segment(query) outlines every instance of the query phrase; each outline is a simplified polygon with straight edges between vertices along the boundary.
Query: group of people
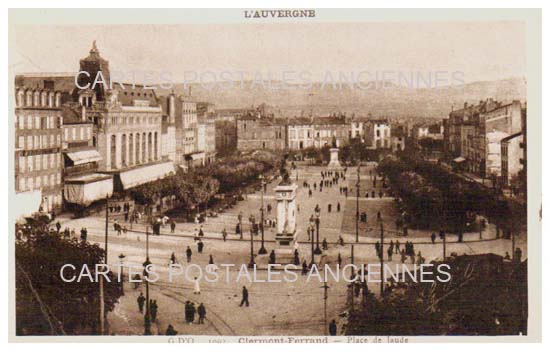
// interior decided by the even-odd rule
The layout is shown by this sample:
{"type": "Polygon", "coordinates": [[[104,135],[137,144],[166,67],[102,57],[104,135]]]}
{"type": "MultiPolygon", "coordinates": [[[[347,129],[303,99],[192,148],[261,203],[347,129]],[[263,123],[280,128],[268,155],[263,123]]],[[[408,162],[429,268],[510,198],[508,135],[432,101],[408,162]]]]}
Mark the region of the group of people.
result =
{"type": "Polygon", "coordinates": [[[195,322],[196,314],[198,317],[197,324],[204,324],[204,322],[206,315],[206,309],[203,303],[200,303],[199,306],[195,307],[195,303],[188,300],[185,303],[184,312],[185,322],[188,324],[192,324],[195,322]]]}
{"type": "MultiPolygon", "coordinates": [[[[76,238],[76,230],[73,228],[65,227],[63,231],[63,236],[65,239],[69,239],[76,238]]],[[[80,231],[80,238],[83,242],[87,240],[88,231],[86,227],[82,227],[80,231]]],[[[61,236],[61,230],[62,226],[60,222],[58,220],[55,224],[55,230],[59,236],[60,234],[61,236]]],[[[53,228],[49,229],[53,231],[53,228]]]]}
{"type": "MultiPolygon", "coordinates": [[[[151,322],[155,322],[157,317],[158,309],[158,304],[156,300],[150,299],[149,302],[149,312],[151,320],[151,322]]],[[[140,313],[144,313],[144,309],[146,301],[146,297],[141,292],[137,299],[138,307],[140,313]]]]}

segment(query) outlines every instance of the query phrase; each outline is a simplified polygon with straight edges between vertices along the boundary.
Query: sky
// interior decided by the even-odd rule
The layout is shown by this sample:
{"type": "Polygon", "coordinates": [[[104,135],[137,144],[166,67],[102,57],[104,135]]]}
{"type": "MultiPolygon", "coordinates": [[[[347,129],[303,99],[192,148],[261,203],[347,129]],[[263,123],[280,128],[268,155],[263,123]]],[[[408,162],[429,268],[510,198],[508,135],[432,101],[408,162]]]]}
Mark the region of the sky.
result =
{"type": "Polygon", "coordinates": [[[109,61],[111,70],[126,72],[139,71],[168,72],[174,81],[180,81],[194,72],[199,74],[242,71],[255,72],[279,78],[283,71],[310,72],[312,80],[321,80],[326,72],[394,71],[403,72],[463,72],[465,83],[525,76],[525,28],[522,22],[416,22],[398,23],[378,22],[374,23],[302,23],[250,24],[133,25],[15,26],[14,39],[10,48],[11,54],[10,67],[15,73],[34,72],[77,72],[79,67],[79,59],[86,57],[95,39],[101,56],[109,61]]]}

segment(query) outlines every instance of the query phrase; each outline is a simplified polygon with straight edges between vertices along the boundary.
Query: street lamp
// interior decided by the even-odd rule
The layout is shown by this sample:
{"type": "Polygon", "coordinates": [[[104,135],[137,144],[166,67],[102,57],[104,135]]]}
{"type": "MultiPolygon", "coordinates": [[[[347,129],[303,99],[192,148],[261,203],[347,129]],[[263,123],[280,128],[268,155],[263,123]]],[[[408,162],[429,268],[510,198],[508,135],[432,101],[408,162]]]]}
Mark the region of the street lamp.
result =
{"type": "Polygon", "coordinates": [[[121,282],[120,280],[121,286],[121,294],[124,295],[124,274],[123,270],[124,264],[124,258],[126,257],[122,252],[118,257],[120,262],[121,272],[121,282]]]}
{"type": "Polygon", "coordinates": [[[319,206],[317,205],[315,209],[315,215],[316,235],[316,243],[315,254],[321,254],[322,252],[320,248],[319,235],[320,217],[320,213],[321,211],[319,206]]]}
{"type": "Polygon", "coordinates": [[[249,268],[254,268],[256,264],[255,265],[254,256],[254,242],[253,238],[254,234],[253,235],[255,223],[255,219],[254,215],[250,215],[249,220],[251,224],[250,235],[250,241],[251,245],[250,254],[250,261],[248,265],[249,268]]]}
{"type": "Polygon", "coordinates": [[[261,193],[261,210],[260,208],[261,216],[261,220],[260,224],[261,232],[261,247],[258,253],[261,255],[266,254],[267,254],[267,251],[264,246],[264,195],[266,182],[265,181],[263,175],[260,175],[259,178],[261,181],[261,188],[262,186],[261,193]]]}
{"type": "Polygon", "coordinates": [[[314,229],[315,221],[313,214],[310,218],[310,224],[307,230],[310,234],[311,244],[311,266],[313,266],[314,262],[315,252],[314,247],[315,235],[314,231],[316,230],[314,229]]]}
{"type": "Polygon", "coordinates": [[[243,215],[242,217],[242,213],[241,211],[238,215],[239,229],[240,239],[243,239],[243,234],[242,219],[243,215]]]}

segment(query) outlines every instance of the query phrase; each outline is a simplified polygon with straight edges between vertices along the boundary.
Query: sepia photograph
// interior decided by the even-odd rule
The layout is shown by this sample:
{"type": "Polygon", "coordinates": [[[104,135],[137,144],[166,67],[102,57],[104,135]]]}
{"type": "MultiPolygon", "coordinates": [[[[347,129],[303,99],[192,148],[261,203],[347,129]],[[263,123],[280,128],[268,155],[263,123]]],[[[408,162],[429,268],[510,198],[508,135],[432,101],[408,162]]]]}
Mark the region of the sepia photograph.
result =
{"type": "Polygon", "coordinates": [[[90,341],[131,336],[123,341],[140,342],[142,336],[157,336],[160,342],[321,343],[335,341],[353,343],[385,343],[434,342],[460,336],[473,343],[486,337],[507,337],[520,341],[540,341],[540,276],[541,248],[541,173],[540,56],[540,40],[540,9],[483,11],[474,9],[429,11],[306,9],[245,9],[220,10],[74,10],[9,9],[9,240],[12,338],[19,343],[51,335],[57,341],[76,336],[94,337],[90,341]]]}

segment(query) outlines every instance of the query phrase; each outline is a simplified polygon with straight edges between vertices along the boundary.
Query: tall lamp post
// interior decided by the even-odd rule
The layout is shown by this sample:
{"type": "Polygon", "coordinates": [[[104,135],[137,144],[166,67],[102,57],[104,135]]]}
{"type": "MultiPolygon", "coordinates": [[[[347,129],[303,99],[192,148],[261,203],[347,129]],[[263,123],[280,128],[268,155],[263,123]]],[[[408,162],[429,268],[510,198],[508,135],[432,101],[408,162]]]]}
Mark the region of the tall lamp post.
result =
{"type": "Polygon", "coordinates": [[[126,257],[122,252],[118,257],[120,262],[121,272],[121,282],[120,280],[121,286],[121,294],[124,295],[124,273],[123,269],[124,265],[124,258],[126,257]]]}
{"type": "Polygon", "coordinates": [[[249,268],[254,268],[255,264],[256,266],[254,259],[254,242],[253,238],[254,234],[255,219],[254,215],[250,215],[249,220],[251,224],[250,235],[250,242],[251,246],[250,251],[250,261],[248,265],[249,268]]]}
{"type": "Polygon", "coordinates": [[[242,219],[243,215],[242,217],[242,213],[241,211],[238,215],[239,230],[240,238],[241,239],[243,239],[243,234],[242,219]]]}
{"type": "Polygon", "coordinates": [[[314,260],[315,254],[314,246],[315,238],[315,220],[313,214],[310,219],[310,224],[307,230],[309,231],[311,242],[311,265],[312,267],[315,262],[314,260]]]}
{"type": "Polygon", "coordinates": [[[359,231],[358,227],[359,223],[359,206],[360,186],[360,160],[359,162],[358,160],[359,164],[357,168],[357,172],[356,193],[356,216],[355,220],[356,242],[357,244],[359,241],[359,231]]]}
{"type": "Polygon", "coordinates": [[[315,254],[321,254],[322,252],[320,248],[319,236],[320,218],[320,213],[321,211],[319,206],[317,205],[315,209],[315,215],[316,235],[316,243],[315,254]]]}
{"type": "Polygon", "coordinates": [[[266,183],[262,174],[259,177],[261,181],[261,207],[260,211],[261,217],[260,227],[261,231],[261,247],[258,252],[260,255],[267,254],[267,251],[264,246],[264,195],[266,183]]]}

